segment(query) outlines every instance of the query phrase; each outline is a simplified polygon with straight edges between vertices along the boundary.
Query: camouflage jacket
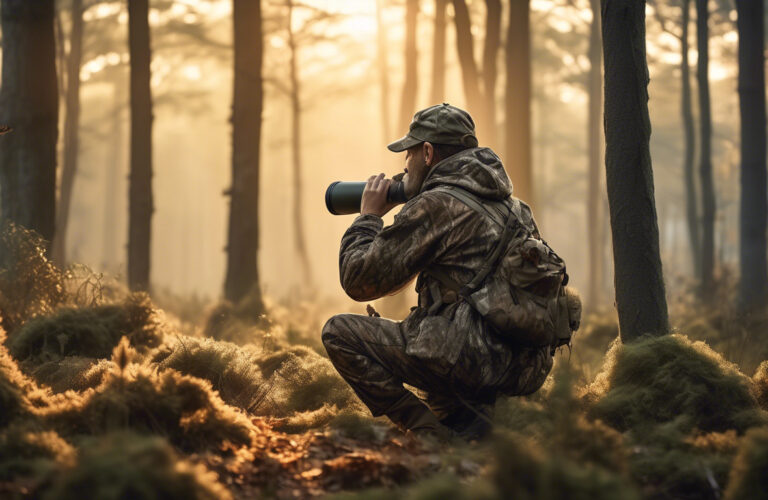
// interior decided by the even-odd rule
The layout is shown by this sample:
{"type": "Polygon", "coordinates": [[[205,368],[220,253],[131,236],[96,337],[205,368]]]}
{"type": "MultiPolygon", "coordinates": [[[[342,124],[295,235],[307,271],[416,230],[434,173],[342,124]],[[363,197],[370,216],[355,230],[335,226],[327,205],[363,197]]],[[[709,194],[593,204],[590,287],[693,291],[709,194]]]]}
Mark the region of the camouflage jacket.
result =
{"type": "MultiPolygon", "coordinates": [[[[409,354],[422,358],[437,370],[447,374],[460,356],[474,358],[469,362],[489,365],[480,384],[492,384],[511,361],[509,347],[491,333],[483,318],[464,301],[442,305],[429,315],[428,310],[432,304],[431,287],[438,287],[443,294],[448,291],[426,272],[435,265],[459,283],[468,283],[489,254],[500,236],[501,228],[484,216],[450,195],[434,188],[446,185],[458,186],[484,199],[498,201],[512,196],[512,185],[497,155],[489,148],[471,148],[445,159],[430,170],[419,193],[405,204],[395,217],[392,225],[385,227],[381,218],[372,214],[358,216],[343,236],[340,253],[340,275],[342,287],[351,298],[360,301],[373,300],[400,290],[417,275],[418,304],[401,324],[409,354]]],[[[521,202],[524,225],[538,237],[538,231],[529,206],[521,202]]]]}

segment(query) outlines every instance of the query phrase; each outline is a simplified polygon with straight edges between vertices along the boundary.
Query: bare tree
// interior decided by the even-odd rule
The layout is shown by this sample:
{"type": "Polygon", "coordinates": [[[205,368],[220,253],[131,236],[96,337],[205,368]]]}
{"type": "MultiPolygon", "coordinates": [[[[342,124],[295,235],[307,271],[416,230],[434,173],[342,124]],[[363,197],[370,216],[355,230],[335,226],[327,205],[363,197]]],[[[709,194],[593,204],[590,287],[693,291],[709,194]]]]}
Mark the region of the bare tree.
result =
{"type": "Polygon", "coordinates": [[[765,305],[768,276],[766,257],[766,227],[768,209],[766,171],[766,115],[764,37],[764,4],[760,1],[737,0],[739,43],[738,54],[739,68],[738,85],[740,100],[741,134],[741,155],[742,161],[741,178],[740,237],[740,267],[741,271],[740,306],[745,309],[765,305]]]}
{"type": "Polygon", "coordinates": [[[287,32],[288,46],[290,53],[290,85],[289,90],[291,106],[291,147],[293,163],[293,188],[294,193],[293,214],[294,238],[295,246],[302,268],[302,273],[305,281],[304,285],[309,289],[313,288],[312,272],[305,242],[302,212],[303,198],[302,186],[301,129],[301,116],[302,112],[300,80],[298,72],[297,61],[298,49],[292,25],[294,8],[294,0],[286,0],[286,5],[288,9],[287,20],[287,32]]]}
{"type": "Polygon", "coordinates": [[[699,94],[700,136],[699,172],[702,194],[702,216],[700,288],[702,297],[709,298],[713,292],[715,256],[714,249],[714,228],[716,208],[716,204],[713,180],[711,152],[711,137],[712,133],[708,70],[709,59],[708,48],[709,35],[708,24],[709,15],[708,11],[707,0],[696,0],[697,12],[697,44],[698,54],[697,75],[699,94]]]}
{"type": "Polygon", "coordinates": [[[153,210],[152,179],[152,104],[150,84],[150,62],[151,64],[148,0],[131,0],[128,5],[129,23],[130,75],[130,106],[131,110],[130,147],[129,204],[128,267],[128,284],[132,290],[148,290],[150,282],[150,255],[151,221],[153,210]]]}
{"type": "Polygon", "coordinates": [[[232,158],[232,185],[227,193],[230,197],[230,209],[227,250],[227,266],[225,286],[225,295],[228,300],[237,302],[250,295],[254,309],[263,309],[257,261],[259,245],[258,216],[260,146],[263,102],[263,83],[262,79],[263,45],[261,2],[250,0],[233,0],[234,60],[234,82],[232,115],[233,135],[232,158]]]}
{"type": "Polygon", "coordinates": [[[588,52],[590,67],[588,79],[588,173],[587,222],[589,253],[589,285],[587,299],[587,307],[593,308],[600,302],[600,294],[604,256],[604,246],[600,237],[600,232],[602,216],[601,205],[602,200],[601,179],[601,136],[602,108],[602,56],[600,26],[600,5],[599,0],[589,0],[592,12],[592,21],[590,27],[589,47],[588,52]]]}
{"type": "Polygon", "coordinates": [[[430,104],[436,104],[445,100],[445,67],[446,33],[446,14],[447,0],[435,0],[435,14],[433,36],[432,78],[431,83],[430,104]]]}
{"type": "Polygon", "coordinates": [[[417,78],[417,61],[418,57],[417,46],[417,21],[419,10],[419,0],[406,0],[405,21],[405,78],[402,92],[399,119],[399,130],[407,130],[415,109],[418,85],[417,78]]]}
{"type": "Polygon", "coordinates": [[[691,88],[688,32],[690,21],[690,0],[682,0],[682,24],[681,47],[682,59],[681,63],[682,95],[681,109],[685,138],[684,162],[683,166],[686,191],[686,214],[691,252],[693,259],[693,276],[699,276],[701,265],[701,256],[700,235],[698,215],[698,194],[695,179],[694,160],[695,138],[695,132],[691,98],[691,88]]]}
{"type": "Polygon", "coordinates": [[[457,52],[462,74],[462,81],[466,100],[470,113],[475,119],[479,137],[485,132],[484,119],[485,113],[485,102],[481,87],[480,74],[474,56],[474,47],[471,29],[471,18],[465,0],[453,0],[454,12],[454,19],[456,31],[457,52]]]}
{"type": "Polygon", "coordinates": [[[487,129],[485,133],[487,143],[494,146],[497,140],[496,117],[495,109],[496,105],[495,98],[496,94],[497,66],[497,58],[501,42],[501,29],[502,13],[501,0],[486,0],[486,20],[485,24],[486,30],[483,49],[483,64],[482,68],[483,84],[483,95],[485,102],[483,113],[487,129]]]}
{"type": "Polygon", "coordinates": [[[383,124],[382,131],[385,144],[393,140],[391,129],[390,101],[389,86],[389,68],[387,55],[388,53],[388,39],[386,26],[383,19],[384,0],[376,0],[377,34],[377,51],[379,75],[380,87],[380,97],[381,117],[383,124]]]}
{"type": "Polygon", "coordinates": [[[66,58],[67,70],[67,82],[65,94],[66,112],[64,123],[64,130],[63,161],[59,199],[57,209],[56,236],[53,241],[52,256],[55,262],[63,266],[66,262],[65,246],[72,194],[77,167],[79,147],[80,89],[80,71],[82,59],[83,24],[83,0],[72,0],[70,37],[69,52],[66,58]]]}
{"type": "Polygon", "coordinates": [[[667,308],[659,249],[659,240],[649,142],[650,136],[650,124],[647,87],[649,79],[645,47],[645,2],[628,2],[621,0],[601,0],[605,85],[606,178],[613,241],[616,296],[622,342],[627,342],[646,334],[663,335],[669,331],[667,308]]]}
{"type": "Polygon", "coordinates": [[[3,222],[12,222],[36,231],[49,242],[53,239],[55,230],[56,147],[58,130],[58,99],[54,26],[54,0],[3,0],[0,12],[3,38],[2,84],[0,88],[0,124],[11,127],[12,132],[0,136],[0,209],[3,222]]]}

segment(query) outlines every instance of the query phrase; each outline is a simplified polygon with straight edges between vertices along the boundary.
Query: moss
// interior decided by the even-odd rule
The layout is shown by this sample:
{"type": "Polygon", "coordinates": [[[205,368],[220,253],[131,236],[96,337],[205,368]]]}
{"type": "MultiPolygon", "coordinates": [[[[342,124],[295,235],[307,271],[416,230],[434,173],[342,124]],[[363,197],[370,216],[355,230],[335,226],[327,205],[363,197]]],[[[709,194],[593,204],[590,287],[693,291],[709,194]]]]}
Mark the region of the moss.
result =
{"type": "Polygon", "coordinates": [[[111,500],[130,498],[153,499],[228,499],[232,496],[217,480],[217,476],[201,465],[195,465],[180,458],[164,440],[158,437],[150,437],[124,432],[84,441],[77,465],[60,473],[46,493],[42,498],[63,500],[83,498],[84,491],[89,497],[111,500]]]}
{"type": "Polygon", "coordinates": [[[332,417],[329,423],[330,428],[339,435],[363,441],[378,441],[387,429],[372,417],[362,413],[349,410],[343,410],[332,417]]]}
{"type": "Polygon", "coordinates": [[[16,419],[26,419],[31,418],[34,404],[29,399],[30,394],[43,399],[48,395],[41,391],[33,381],[23,374],[3,343],[5,333],[0,327],[0,430],[16,419]]]}
{"type": "Polygon", "coordinates": [[[263,398],[265,387],[258,364],[259,357],[252,351],[240,347],[235,344],[207,339],[199,339],[188,337],[179,337],[159,364],[161,369],[171,368],[179,372],[209,381],[224,401],[231,405],[247,410],[253,409],[263,398]]]}
{"type": "Polygon", "coordinates": [[[739,371],[736,366],[728,362],[702,342],[692,342],[687,337],[675,334],[659,337],[646,337],[629,344],[615,342],[607,355],[603,370],[584,394],[585,401],[590,405],[589,414],[594,418],[600,418],[613,427],[622,431],[669,422],[682,416],[686,430],[698,429],[707,432],[721,432],[732,428],[742,432],[751,426],[766,422],[766,414],[758,410],[757,403],[751,392],[751,381],[739,371]]]}
{"type": "Polygon", "coordinates": [[[768,489],[768,438],[768,428],[757,428],[749,431],[743,439],[730,471],[729,483],[724,496],[725,500],[764,498],[768,489]]]}
{"type": "Polygon", "coordinates": [[[150,300],[145,294],[133,294],[122,303],[89,307],[66,307],[49,316],[39,316],[27,322],[9,341],[10,352],[16,359],[39,363],[51,360],[58,360],[67,356],[75,356],[95,358],[108,358],[121,337],[127,336],[133,346],[142,349],[150,349],[161,344],[163,339],[162,323],[155,317],[155,312],[150,300]]]}
{"type": "Polygon", "coordinates": [[[56,467],[73,464],[75,459],[75,451],[73,447],[53,431],[43,429],[32,422],[26,421],[21,421],[13,424],[0,433],[0,480],[17,480],[22,477],[38,481],[45,479],[56,467]]]}
{"type": "Polygon", "coordinates": [[[31,364],[28,368],[31,376],[39,383],[47,386],[57,393],[64,392],[68,390],[83,391],[89,388],[94,388],[100,384],[104,376],[111,366],[109,360],[75,356],[69,356],[55,361],[48,361],[38,365],[31,364]]]}
{"type": "Polygon", "coordinates": [[[40,411],[46,421],[65,434],[100,434],[117,429],[130,429],[167,436],[173,443],[185,450],[194,450],[217,447],[227,440],[237,444],[250,444],[251,425],[244,415],[234,408],[227,406],[213,390],[207,381],[181,374],[172,370],[160,372],[134,364],[122,365],[116,348],[116,363],[100,385],[79,395],[71,393],[51,402],[50,407],[40,411]]]}
{"type": "Polygon", "coordinates": [[[757,401],[761,408],[768,411],[768,361],[763,361],[758,367],[753,377],[754,389],[754,393],[757,401]]]}

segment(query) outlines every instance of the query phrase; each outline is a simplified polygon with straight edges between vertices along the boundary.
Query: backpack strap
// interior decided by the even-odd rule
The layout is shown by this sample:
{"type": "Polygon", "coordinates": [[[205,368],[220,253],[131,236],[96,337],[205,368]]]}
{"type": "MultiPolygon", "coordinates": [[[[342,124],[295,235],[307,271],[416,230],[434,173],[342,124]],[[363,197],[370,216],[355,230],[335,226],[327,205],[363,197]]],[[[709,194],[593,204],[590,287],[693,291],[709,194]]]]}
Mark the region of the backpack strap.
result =
{"type": "MultiPolygon", "coordinates": [[[[465,190],[455,186],[441,186],[435,188],[452,196],[482,215],[487,217],[497,224],[503,227],[502,233],[481,267],[469,283],[462,286],[445,272],[435,267],[424,271],[429,275],[433,277],[448,289],[453,291],[466,300],[474,307],[470,296],[482,283],[485,279],[496,267],[509,243],[519,232],[524,230],[521,220],[521,208],[519,200],[512,198],[509,214],[504,218],[497,212],[488,208],[477,196],[465,190]]],[[[433,314],[443,303],[442,297],[439,293],[435,293],[430,289],[434,302],[427,312],[433,314]]]]}

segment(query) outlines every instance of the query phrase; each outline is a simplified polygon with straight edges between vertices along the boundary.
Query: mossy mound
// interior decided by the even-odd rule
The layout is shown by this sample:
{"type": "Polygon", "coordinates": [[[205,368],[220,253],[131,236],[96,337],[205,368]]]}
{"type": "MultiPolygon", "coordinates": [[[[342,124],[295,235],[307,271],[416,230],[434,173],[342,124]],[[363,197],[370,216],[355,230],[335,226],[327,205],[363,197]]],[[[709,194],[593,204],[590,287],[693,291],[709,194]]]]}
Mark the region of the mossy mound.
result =
{"type": "Polygon", "coordinates": [[[101,434],[118,429],[129,429],[163,435],[176,445],[185,450],[196,450],[219,447],[226,441],[238,444],[250,444],[251,424],[244,415],[234,408],[226,405],[206,381],[168,370],[159,373],[146,367],[129,363],[121,372],[119,360],[99,386],[79,394],[70,393],[51,402],[50,408],[40,411],[45,420],[64,434],[101,434]]]}
{"type": "Polygon", "coordinates": [[[0,327],[0,430],[16,419],[25,419],[31,417],[33,404],[27,396],[28,393],[39,395],[41,391],[34,382],[21,372],[16,362],[10,355],[3,342],[5,334],[0,327]]]}
{"type": "Polygon", "coordinates": [[[768,361],[763,361],[758,367],[753,377],[754,391],[756,399],[761,408],[768,411],[768,361]]]}
{"type": "Polygon", "coordinates": [[[70,356],[54,361],[48,361],[38,365],[33,364],[27,367],[31,375],[39,384],[43,384],[51,388],[54,392],[59,393],[69,390],[80,391],[97,387],[102,381],[105,374],[111,369],[112,365],[110,361],[105,359],[98,359],[76,356],[70,356]]]}
{"type": "Polygon", "coordinates": [[[41,429],[33,423],[27,422],[17,422],[0,432],[0,480],[8,481],[22,477],[37,480],[44,478],[59,466],[73,465],[75,459],[75,451],[72,446],[53,431],[41,429]]]}
{"type": "Polygon", "coordinates": [[[216,475],[201,465],[194,465],[178,456],[167,442],[158,437],[149,437],[126,432],[120,432],[84,441],[76,467],[62,471],[42,498],[60,500],[81,499],[85,493],[88,497],[109,500],[134,498],[147,499],[204,499],[209,500],[230,499],[231,495],[218,481],[216,475]]]}
{"type": "Polygon", "coordinates": [[[743,439],[733,463],[730,474],[729,483],[725,493],[724,498],[728,500],[765,498],[768,488],[768,428],[757,428],[749,431],[743,439]]]}
{"type": "Polygon", "coordinates": [[[729,362],[702,342],[693,342],[684,336],[676,334],[657,337],[646,337],[628,344],[614,343],[607,355],[603,370],[585,392],[584,399],[589,405],[589,416],[599,418],[618,430],[638,429],[676,420],[684,432],[695,428],[705,432],[722,432],[732,429],[742,432],[752,426],[766,422],[766,414],[758,409],[757,402],[751,391],[751,380],[740,372],[736,366],[729,362]]]}
{"type": "Polygon", "coordinates": [[[187,337],[179,337],[159,364],[160,369],[170,368],[184,374],[208,380],[226,403],[250,411],[265,398],[265,386],[258,363],[260,357],[252,350],[227,342],[187,337]]]}
{"type": "Polygon", "coordinates": [[[16,359],[36,363],[60,359],[67,356],[75,356],[95,358],[107,358],[122,336],[127,336],[134,348],[149,349],[159,346],[163,340],[163,332],[162,323],[156,318],[155,311],[147,295],[143,294],[133,294],[122,303],[89,307],[72,307],[62,308],[52,315],[35,317],[23,325],[9,340],[9,350],[16,359]]]}

